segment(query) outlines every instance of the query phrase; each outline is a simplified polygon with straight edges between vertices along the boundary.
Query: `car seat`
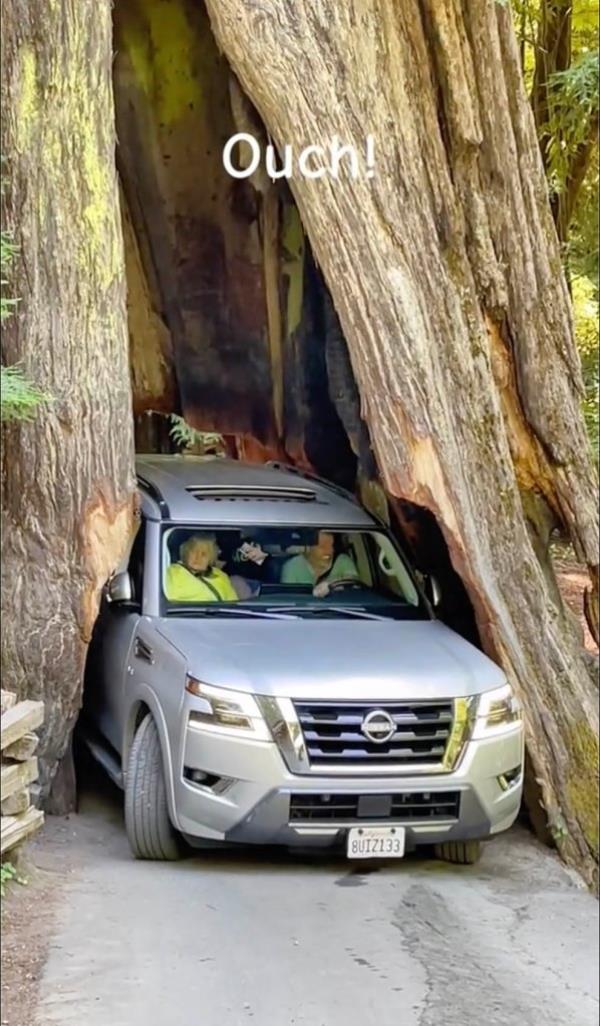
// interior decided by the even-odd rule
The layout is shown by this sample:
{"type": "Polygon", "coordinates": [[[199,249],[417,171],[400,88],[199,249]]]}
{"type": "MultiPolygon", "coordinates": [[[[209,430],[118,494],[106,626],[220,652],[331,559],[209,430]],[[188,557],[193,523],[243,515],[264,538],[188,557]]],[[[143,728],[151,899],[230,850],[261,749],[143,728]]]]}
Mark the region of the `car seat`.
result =
{"type": "Polygon", "coordinates": [[[182,544],[190,534],[189,529],[177,529],[170,532],[165,549],[165,562],[166,566],[180,561],[179,551],[182,544]]]}

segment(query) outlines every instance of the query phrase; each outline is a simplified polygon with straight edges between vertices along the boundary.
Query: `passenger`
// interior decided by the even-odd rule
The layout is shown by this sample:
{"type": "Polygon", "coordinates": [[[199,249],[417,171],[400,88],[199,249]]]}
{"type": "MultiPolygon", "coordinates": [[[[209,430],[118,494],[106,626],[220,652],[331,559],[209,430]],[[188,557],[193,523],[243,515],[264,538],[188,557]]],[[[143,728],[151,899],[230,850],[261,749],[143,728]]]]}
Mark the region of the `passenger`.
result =
{"type": "Polygon", "coordinates": [[[238,597],[228,575],[215,566],[218,556],[218,548],[216,538],[213,534],[203,532],[195,534],[184,541],[179,550],[180,561],[167,567],[165,586],[165,593],[168,600],[176,602],[200,603],[218,601],[224,602],[237,601],[238,597]]]}
{"type": "Polygon", "coordinates": [[[281,583],[292,584],[307,584],[313,586],[337,581],[349,578],[360,578],[355,564],[351,557],[343,553],[334,558],[334,535],[327,531],[320,531],[316,545],[308,546],[305,553],[292,557],[284,564],[281,575],[281,583]]]}

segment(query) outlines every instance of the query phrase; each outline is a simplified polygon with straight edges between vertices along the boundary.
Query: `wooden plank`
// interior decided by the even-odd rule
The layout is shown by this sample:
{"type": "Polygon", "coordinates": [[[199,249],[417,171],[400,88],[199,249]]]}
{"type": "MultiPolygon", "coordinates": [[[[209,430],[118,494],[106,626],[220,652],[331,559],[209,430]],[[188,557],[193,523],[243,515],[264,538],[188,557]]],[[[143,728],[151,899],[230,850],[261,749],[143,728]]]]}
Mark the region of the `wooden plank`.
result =
{"type": "Polygon", "coordinates": [[[34,757],[25,762],[11,765],[3,765],[0,772],[1,778],[1,799],[4,800],[17,791],[27,786],[38,778],[38,760],[34,757]]]}
{"type": "Polygon", "coordinates": [[[27,701],[20,702],[1,716],[0,725],[0,748],[3,752],[6,747],[19,739],[25,734],[41,725],[43,721],[44,711],[43,702],[27,701]]]}
{"type": "Polygon", "coordinates": [[[17,697],[15,693],[0,689],[0,704],[2,713],[13,707],[16,703],[17,697]]]}
{"type": "Polygon", "coordinates": [[[28,732],[20,738],[7,746],[2,753],[2,757],[19,761],[23,761],[30,758],[36,751],[39,741],[38,736],[32,732],[28,732]]]}
{"type": "Polygon", "coordinates": [[[14,816],[18,816],[26,812],[31,807],[31,797],[28,787],[16,792],[1,802],[1,817],[14,816]]]}
{"type": "Polygon", "coordinates": [[[9,816],[0,818],[0,854],[3,854],[21,842],[42,825],[44,818],[44,813],[39,810],[32,808],[22,816],[15,817],[9,816]]]}

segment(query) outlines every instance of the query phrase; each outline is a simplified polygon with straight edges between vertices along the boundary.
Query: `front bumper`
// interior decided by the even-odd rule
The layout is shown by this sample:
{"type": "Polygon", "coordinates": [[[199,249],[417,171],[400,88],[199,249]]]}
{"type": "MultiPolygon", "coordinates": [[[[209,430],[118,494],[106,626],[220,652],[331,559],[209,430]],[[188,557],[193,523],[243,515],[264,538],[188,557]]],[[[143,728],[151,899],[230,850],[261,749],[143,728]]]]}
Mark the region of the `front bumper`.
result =
{"type": "Polygon", "coordinates": [[[467,743],[457,766],[451,773],[375,776],[314,774],[303,776],[291,774],[275,742],[255,741],[210,732],[191,722],[185,732],[185,739],[178,766],[174,766],[174,824],[191,842],[205,840],[293,846],[325,846],[337,844],[350,826],[402,824],[406,829],[406,846],[409,851],[418,845],[487,837],[510,827],[518,814],[522,795],[523,729],[519,723],[501,735],[467,743]],[[358,818],[354,817],[327,822],[291,819],[290,802],[293,795],[394,795],[447,793],[460,792],[458,815],[451,818],[358,818]],[[208,775],[206,784],[195,783],[185,777],[197,770],[208,775]],[[508,783],[502,776],[521,769],[508,783]]]}

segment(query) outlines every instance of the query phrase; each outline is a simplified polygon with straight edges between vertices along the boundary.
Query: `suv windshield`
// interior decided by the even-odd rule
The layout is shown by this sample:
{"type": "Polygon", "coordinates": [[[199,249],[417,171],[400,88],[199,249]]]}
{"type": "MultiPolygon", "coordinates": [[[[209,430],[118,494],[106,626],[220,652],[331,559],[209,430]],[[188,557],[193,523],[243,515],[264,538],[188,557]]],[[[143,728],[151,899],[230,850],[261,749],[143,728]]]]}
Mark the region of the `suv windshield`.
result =
{"type": "Polygon", "coordinates": [[[206,615],[213,613],[248,615],[342,616],[391,617],[403,619],[429,619],[429,614],[406,563],[393,542],[382,530],[344,531],[326,528],[251,527],[229,529],[170,526],[164,529],[162,539],[162,588],[167,614],[206,615]]]}

